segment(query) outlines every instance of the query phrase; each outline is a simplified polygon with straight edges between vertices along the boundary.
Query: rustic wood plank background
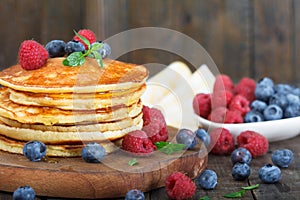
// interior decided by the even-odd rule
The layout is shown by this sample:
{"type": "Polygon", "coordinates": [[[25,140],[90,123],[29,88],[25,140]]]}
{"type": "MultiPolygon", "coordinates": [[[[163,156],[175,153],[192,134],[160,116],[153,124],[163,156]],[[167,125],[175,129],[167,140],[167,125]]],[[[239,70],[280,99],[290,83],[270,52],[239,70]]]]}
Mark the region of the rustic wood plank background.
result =
{"type": "MultiPolygon", "coordinates": [[[[279,82],[299,84],[300,73],[298,69],[300,62],[300,38],[300,0],[188,0],[184,1],[178,0],[153,0],[149,1],[131,0],[62,0],[58,1],[52,0],[43,1],[37,0],[0,0],[0,21],[1,25],[0,38],[0,64],[1,70],[17,62],[17,53],[20,43],[26,39],[34,39],[44,44],[53,39],[62,39],[68,42],[73,34],[72,29],[88,28],[94,30],[100,39],[104,40],[123,31],[145,26],[169,28],[185,34],[198,42],[203,46],[213,59],[221,73],[225,73],[231,76],[237,82],[241,77],[246,76],[258,79],[264,76],[268,76],[279,82]]],[[[153,63],[153,72],[158,71],[163,66],[167,65],[176,60],[188,61],[172,53],[155,49],[142,49],[133,51],[121,56],[120,60],[142,64],[153,63]]],[[[198,56],[196,51],[194,56],[198,56]]]]}

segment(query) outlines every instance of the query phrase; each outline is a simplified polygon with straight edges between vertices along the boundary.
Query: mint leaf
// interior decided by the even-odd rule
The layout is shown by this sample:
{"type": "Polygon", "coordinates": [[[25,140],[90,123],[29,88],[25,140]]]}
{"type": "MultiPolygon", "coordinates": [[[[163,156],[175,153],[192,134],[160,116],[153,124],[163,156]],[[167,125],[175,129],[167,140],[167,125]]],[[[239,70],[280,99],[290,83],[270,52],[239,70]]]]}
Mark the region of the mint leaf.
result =
{"type": "Polygon", "coordinates": [[[89,50],[91,48],[91,44],[90,44],[89,40],[88,40],[84,37],[79,34],[74,30],[75,35],[79,37],[88,47],[89,50]]]}
{"type": "Polygon", "coordinates": [[[134,158],[133,159],[128,161],[128,165],[131,166],[138,164],[137,160],[138,159],[134,158]]]}
{"type": "Polygon", "coordinates": [[[224,195],[225,198],[239,198],[243,196],[245,192],[245,190],[243,189],[237,192],[229,193],[224,195]]]}
{"type": "Polygon", "coordinates": [[[185,145],[183,144],[177,144],[166,142],[156,142],[155,145],[159,151],[160,151],[169,155],[175,152],[183,150],[185,147],[185,145]]]}
{"type": "Polygon", "coordinates": [[[240,187],[245,190],[250,190],[255,189],[259,187],[259,184],[254,184],[256,185],[245,186],[247,187],[240,187]]]}
{"type": "Polygon", "coordinates": [[[91,51],[96,51],[100,50],[103,46],[103,44],[98,42],[95,42],[91,47],[91,51]]]}
{"type": "Polygon", "coordinates": [[[63,64],[67,66],[79,66],[83,64],[84,62],[84,54],[81,53],[83,52],[73,52],[73,53],[69,55],[66,59],[63,60],[63,64]]]}
{"type": "Polygon", "coordinates": [[[209,200],[211,199],[207,196],[202,196],[204,197],[199,198],[199,200],[209,200]]]}

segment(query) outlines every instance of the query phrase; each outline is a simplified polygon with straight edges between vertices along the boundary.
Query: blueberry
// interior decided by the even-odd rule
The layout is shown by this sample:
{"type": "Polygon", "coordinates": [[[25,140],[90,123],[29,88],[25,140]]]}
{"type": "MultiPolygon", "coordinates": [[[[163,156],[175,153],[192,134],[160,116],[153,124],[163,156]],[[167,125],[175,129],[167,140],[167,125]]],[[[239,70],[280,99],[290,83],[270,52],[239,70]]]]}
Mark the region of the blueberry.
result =
{"type": "Polygon", "coordinates": [[[288,105],[288,100],[286,96],[287,95],[281,94],[276,93],[270,97],[269,100],[269,105],[272,104],[278,105],[283,111],[288,105]]]}
{"type": "Polygon", "coordinates": [[[66,52],[65,53],[65,49],[66,43],[64,41],[60,40],[53,40],[48,43],[47,43],[45,47],[49,54],[50,59],[51,58],[56,57],[60,57],[64,56],[66,52]]]}
{"type": "Polygon", "coordinates": [[[202,129],[200,128],[196,130],[195,133],[196,137],[200,139],[205,145],[206,146],[208,146],[209,145],[211,140],[210,136],[205,129],[202,129]]]}
{"type": "Polygon", "coordinates": [[[197,182],[199,186],[203,188],[204,189],[214,189],[216,187],[217,183],[217,173],[216,175],[215,171],[207,169],[208,170],[204,170],[196,179],[197,182]]]}
{"type": "MultiPolygon", "coordinates": [[[[102,48],[101,48],[98,50],[100,54],[103,59],[108,57],[111,53],[111,48],[109,44],[105,42],[100,42],[102,41],[98,42],[96,42],[102,44],[102,48]]],[[[95,43],[92,44],[92,45],[93,46],[95,43]]]]}
{"type": "Polygon", "coordinates": [[[252,156],[250,152],[247,149],[240,147],[236,149],[231,153],[231,158],[232,164],[235,164],[239,162],[240,163],[245,163],[249,165],[250,164],[252,160],[252,156]]]}
{"type": "Polygon", "coordinates": [[[82,153],[82,157],[86,162],[93,163],[98,163],[102,161],[106,155],[106,151],[104,147],[99,144],[95,142],[93,143],[89,143],[85,145],[82,149],[81,155],[82,153]]]}
{"type": "Polygon", "coordinates": [[[22,186],[18,188],[13,192],[13,200],[34,200],[35,198],[35,194],[36,196],[35,192],[32,187],[28,186],[22,186]]]}
{"type": "Polygon", "coordinates": [[[247,179],[249,176],[251,171],[249,165],[246,163],[237,163],[233,166],[232,171],[232,177],[236,180],[241,180],[239,181],[247,179]]]}
{"type": "Polygon", "coordinates": [[[65,52],[68,54],[70,54],[74,52],[84,52],[85,50],[85,48],[83,44],[82,43],[78,41],[72,40],[73,41],[69,41],[66,45],[65,48],[65,52]]]}
{"type": "Polygon", "coordinates": [[[275,120],[282,119],[283,115],[283,113],[282,109],[278,106],[274,104],[270,105],[268,105],[266,109],[265,109],[263,113],[265,120],[275,120]]]}
{"type": "Polygon", "coordinates": [[[263,101],[258,100],[254,100],[250,105],[251,110],[255,110],[260,112],[264,112],[262,111],[267,107],[267,103],[263,101]]]}
{"type": "Polygon", "coordinates": [[[197,143],[196,136],[195,138],[195,133],[188,129],[180,129],[177,134],[176,137],[176,139],[177,143],[182,144],[184,144],[186,148],[186,149],[190,149],[194,148],[197,143]]]}
{"type": "Polygon", "coordinates": [[[285,95],[291,93],[292,93],[293,89],[293,87],[291,85],[287,84],[276,84],[274,87],[276,93],[285,95]]]}
{"type": "Polygon", "coordinates": [[[286,97],[289,105],[294,104],[300,104],[300,97],[297,95],[290,93],[291,94],[287,94],[286,97]]]}
{"type": "Polygon", "coordinates": [[[256,99],[267,102],[269,101],[269,99],[275,92],[273,88],[273,87],[265,85],[257,85],[255,89],[255,95],[256,99]]]}
{"type": "Polygon", "coordinates": [[[293,152],[291,150],[287,149],[282,149],[280,150],[276,150],[276,151],[272,153],[271,159],[274,164],[280,167],[286,168],[291,164],[294,159],[293,152]]]}
{"type": "Polygon", "coordinates": [[[283,117],[286,118],[296,117],[300,116],[300,103],[298,104],[292,104],[290,105],[285,109],[283,117]]]}
{"type": "Polygon", "coordinates": [[[264,118],[263,114],[258,111],[254,110],[250,110],[252,111],[247,112],[244,117],[244,122],[246,123],[259,122],[264,121],[264,118]]]}
{"type": "Polygon", "coordinates": [[[128,191],[125,197],[125,200],[144,200],[145,198],[144,193],[141,191],[137,189],[133,189],[129,191],[128,191]]]}
{"type": "Polygon", "coordinates": [[[267,77],[263,77],[265,78],[260,79],[257,84],[260,85],[268,86],[273,87],[274,85],[274,83],[272,79],[267,77]]]}
{"type": "Polygon", "coordinates": [[[295,95],[300,96],[300,88],[296,87],[294,87],[291,93],[295,95]]]}
{"type": "Polygon", "coordinates": [[[258,174],[260,179],[265,183],[275,183],[279,181],[281,177],[281,171],[278,167],[271,164],[267,164],[265,165],[259,169],[258,174]]]}
{"type": "Polygon", "coordinates": [[[24,156],[30,160],[35,162],[39,161],[43,158],[45,157],[46,153],[46,145],[40,141],[34,140],[35,141],[31,141],[24,144],[23,148],[23,152],[24,156]]]}

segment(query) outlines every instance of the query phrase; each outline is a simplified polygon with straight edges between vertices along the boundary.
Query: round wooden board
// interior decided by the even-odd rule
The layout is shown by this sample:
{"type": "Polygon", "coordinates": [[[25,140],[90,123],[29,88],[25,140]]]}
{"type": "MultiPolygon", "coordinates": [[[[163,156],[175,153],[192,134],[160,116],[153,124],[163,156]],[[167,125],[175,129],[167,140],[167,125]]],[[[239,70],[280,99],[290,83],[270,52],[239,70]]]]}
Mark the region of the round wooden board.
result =
{"type": "MultiPolygon", "coordinates": [[[[150,155],[146,156],[134,156],[120,150],[106,156],[102,163],[87,163],[81,158],[49,158],[45,161],[37,162],[32,162],[28,160],[22,155],[12,154],[0,151],[0,190],[3,191],[13,192],[17,187],[25,185],[30,185],[35,191],[37,195],[53,197],[72,198],[107,198],[122,197],[131,189],[136,188],[146,192],[164,186],[164,182],[167,176],[175,171],[180,171],[187,174],[189,177],[194,178],[206,167],[207,161],[207,154],[205,146],[198,145],[195,149],[176,153],[169,155],[157,151],[150,155]],[[137,159],[138,164],[132,166],[128,165],[128,161],[132,160],[133,158],[137,159]]],[[[169,131],[170,139],[174,141],[174,136],[177,130],[169,126],[169,131]]]]}

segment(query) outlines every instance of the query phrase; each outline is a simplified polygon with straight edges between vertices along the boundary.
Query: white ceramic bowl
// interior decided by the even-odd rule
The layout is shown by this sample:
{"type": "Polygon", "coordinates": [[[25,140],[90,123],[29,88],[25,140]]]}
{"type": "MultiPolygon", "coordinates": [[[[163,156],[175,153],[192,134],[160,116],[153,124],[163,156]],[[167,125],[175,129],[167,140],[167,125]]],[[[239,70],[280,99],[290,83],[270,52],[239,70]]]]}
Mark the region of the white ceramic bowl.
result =
{"type": "Polygon", "coordinates": [[[230,124],[216,123],[203,118],[195,114],[197,119],[197,120],[202,127],[206,129],[220,128],[224,128],[228,129],[236,138],[242,131],[250,130],[255,131],[265,136],[269,141],[270,142],[283,140],[297,136],[300,132],[300,117],[289,118],[285,119],[270,121],[256,122],[252,123],[230,124]]]}

